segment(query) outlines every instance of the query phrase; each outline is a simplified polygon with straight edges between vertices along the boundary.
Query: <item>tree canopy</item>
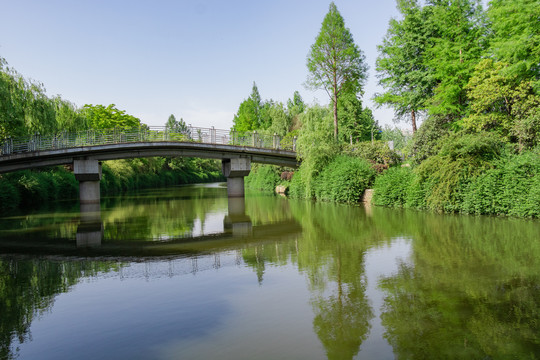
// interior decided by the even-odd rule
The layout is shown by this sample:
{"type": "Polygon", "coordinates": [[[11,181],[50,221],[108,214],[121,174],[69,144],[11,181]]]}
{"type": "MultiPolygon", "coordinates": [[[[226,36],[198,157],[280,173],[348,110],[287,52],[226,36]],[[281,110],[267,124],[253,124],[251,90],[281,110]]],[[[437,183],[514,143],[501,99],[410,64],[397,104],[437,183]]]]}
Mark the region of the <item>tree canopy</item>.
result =
{"type": "Polygon", "coordinates": [[[338,140],[338,101],[341,95],[345,91],[356,94],[360,92],[367,75],[367,68],[364,55],[355,43],[349,29],[345,27],[345,22],[333,1],[322,23],[320,32],[311,48],[307,58],[307,64],[309,75],[306,84],[313,89],[323,88],[329,96],[333,104],[334,126],[334,139],[338,140]]]}

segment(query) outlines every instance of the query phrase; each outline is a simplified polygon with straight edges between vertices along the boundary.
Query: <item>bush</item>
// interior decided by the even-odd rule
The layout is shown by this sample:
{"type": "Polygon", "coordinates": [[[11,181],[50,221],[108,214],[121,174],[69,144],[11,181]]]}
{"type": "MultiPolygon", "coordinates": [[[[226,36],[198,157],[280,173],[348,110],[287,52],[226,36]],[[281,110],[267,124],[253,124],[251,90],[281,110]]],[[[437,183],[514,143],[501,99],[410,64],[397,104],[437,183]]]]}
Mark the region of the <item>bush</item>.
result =
{"type": "Polygon", "coordinates": [[[540,153],[531,151],[520,155],[508,154],[495,163],[495,167],[474,179],[465,190],[462,211],[466,213],[497,215],[501,214],[524,217],[540,217],[540,153]]]}
{"type": "Polygon", "coordinates": [[[329,165],[325,167],[315,182],[315,192],[316,198],[320,200],[353,203],[358,203],[364,191],[372,182],[375,175],[375,171],[369,162],[365,160],[344,155],[339,155],[329,165]]]}
{"type": "Polygon", "coordinates": [[[405,207],[406,201],[410,188],[415,176],[410,167],[393,167],[388,170],[376,178],[374,185],[374,191],[373,204],[382,206],[405,207]]]}
{"type": "Polygon", "coordinates": [[[269,165],[265,165],[253,164],[252,169],[249,175],[245,179],[245,184],[247,188],[259,190],[268,193],[272,193],[275,191],[275,187],[279,184],[280,180],[280,176],[276,166],[269,165]]]}
{"type": "Polygon", "coordinates": [[[345,145],[344,151],[348,155],[361,158],[366,160],[373,164],[385,165],[385,169],[390,165],[397,164],[400,160],[399,154],[389,148],[387,141],[378,140],[373,142],[368,141],[350,145],[345,145]]]}
{"type": "Polygon", "coordinates": [[[463,194],[468,183],[488,169],[493,167],[493,163],[501,154],[504,144],[500,138],[490,133],[480,133],[476,134],[455,134],[446,138],[442,144],[439,154],[431,157],[426,160],[415,169],[416,177],[412,184],[412,197],[407,200],[408,205],[419,208],[426,208],[437,211],[454,212],[460,211],[463,200],[463,194]]]}

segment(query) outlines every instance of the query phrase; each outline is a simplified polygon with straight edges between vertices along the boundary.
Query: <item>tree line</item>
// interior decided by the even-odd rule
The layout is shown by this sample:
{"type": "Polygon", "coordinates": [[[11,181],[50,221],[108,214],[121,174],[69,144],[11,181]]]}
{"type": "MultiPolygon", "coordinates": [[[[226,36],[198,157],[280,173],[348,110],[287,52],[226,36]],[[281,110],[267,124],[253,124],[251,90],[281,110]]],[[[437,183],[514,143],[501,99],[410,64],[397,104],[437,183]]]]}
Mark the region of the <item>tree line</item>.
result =
{"type": "MultiPolygon", "coordinates": [[[[298,135],[297,150],[303,162],[290,181],[279,173],[285,169],[259,171],[267,180],[257,179],[257,168],[248,183],[267,189],[282,182],[293,196],[357,203],[365,187],[375,186],[375,204],[408,207],[440,211],[540,217],[540,48],[540,4],[533,0],[491,0],[486,11],[478,0],[428,0],[421,4],[418,0],[396,0],[401,17],[390,21],[376,61],[376,75],[384,91],[373,96],[377,106],[391,106],[398,120],[411,122],[413,137],[394,127],[381,129],[368,108],[361,107],[361,98],[367,73],[364,55],[355,42],[335,4],[331,3],[307,58],[308,88],[325,90],[331,100],[328,106],[302,104],[303,111],[292,116],[289,108],[281,107],[288,118],[289,133],[298,135]],[[393,140],[394,150],[376,139],[393,140]],[[408,167],[400,169],[404,161],[408,167]]],[[[258,98],[253,94],[241,104],[232,128],[250,130],[258,127],[274,131],[273,123],[256,111],[246,111],[258,98]],[[265,121],[245,122],[255,114],[265,121]]]]}

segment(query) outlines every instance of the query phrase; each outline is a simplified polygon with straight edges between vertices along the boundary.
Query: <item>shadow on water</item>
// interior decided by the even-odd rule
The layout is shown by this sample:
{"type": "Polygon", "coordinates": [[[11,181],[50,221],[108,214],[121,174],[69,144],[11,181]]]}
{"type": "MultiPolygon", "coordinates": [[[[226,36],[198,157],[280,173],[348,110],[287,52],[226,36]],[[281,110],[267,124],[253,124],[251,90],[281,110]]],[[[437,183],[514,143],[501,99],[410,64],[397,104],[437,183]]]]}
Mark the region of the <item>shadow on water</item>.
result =
{"type": "Polygon", "coordinates": [[[100,207],[82,207],[80,213],[60,212],[16,216],[0,219],[0,271],[4,286],[0,288],[0,358],[8,358],[16,354],[13,345],[30,341],[29,331],[32,321],[51,308],[56,295],[66,292],[82,278],[120,272],[124,267],[137,262],[175,263],[182,274],[223,267],[229,261],[246,266],[256,275],[259,286],[263,286],[269,269],[293,266],[305,279],[313,319],[312,328],[329,359],[351,359],[362,354],[362,346],[372,330],[375,312],[366,284],[375,282],[384,295],[381,317],[385,338],[397,358],[533,358],[540,353],[540,225],[538,221],[464,216],[448,216],[410,211],[296,201],[273,197],[249,196],[244,200],[228,201],[224,188],[208,186],[192,186],[143,192],[137,195],[105,200],[100,207]],[[406,239],[410,245],[410,258],[400,259],[388,256],[398,270],[381,278],[367,278],[366,260],[374,250],[391,252],[391,246],[398,239],[406,239]]]}

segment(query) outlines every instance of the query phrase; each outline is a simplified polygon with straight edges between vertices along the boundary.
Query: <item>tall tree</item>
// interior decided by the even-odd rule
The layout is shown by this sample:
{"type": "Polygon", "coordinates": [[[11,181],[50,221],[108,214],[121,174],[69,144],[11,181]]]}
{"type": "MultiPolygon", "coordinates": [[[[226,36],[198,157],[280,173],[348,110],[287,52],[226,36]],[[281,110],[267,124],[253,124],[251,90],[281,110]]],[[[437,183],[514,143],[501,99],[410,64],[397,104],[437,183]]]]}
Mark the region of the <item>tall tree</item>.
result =
{"type": "Polygon", "coordinates": [[[313,89],[324,89],[330,97],[333,108],[334,130],[334,139],[338,141],[338,100],[344,90],[355,94],[361,92],[367,73],[367,66],[365,62],[365,56],[354,42],[353,37],[349,29],[345,27],[344,19],[337,9],[336,5],[332,2],[322,24],[321,29],[308,55],[307,62],[309,73],[306,84],[313,89]]]}
{"type": "Polygon", "coordinates": [[[516,76],[518,81],[529,80],[533,81],[533,86],[537,94],[540,94],[540,2],[536,0],[492,0],[489,5],[488,14],[494,34],[490,47],[490,51],[498,60],[509,64],[503,73],[511,76],[516,76]]]}
{"type": "Polygon", "coordinates": [[[429,20],[430,8],[421,8],[417,0],[397,0],[397,8],[403,16],[402,20],[391,19],[383,44],[378,46],[379,55],[376,61],[376,69],[378,73],[379,83],[386,91],[375,95],[374,99],[378,106],[387,105],[394,109],[397,121],[410,116],[413,133],[417,131],[417,120],[419,112],[425,109],[427,100],[432,96],[435,83],[433,75],[433,69],[427,66],[425,62],[425,55],[426,49],[433,45],[432,38],[436,31],[429,20]]]}
{"type": "Polygon", "coordinates": [[[467,114],[469,103],[467,95],[466,86],[474,71],[476,65],[487,48],[488,42],[488,33],[483,11],[479,0],[428,0],[428,6],[432,8],[433,13],[430,20],[437,28],[437,36],[434,40],[434,45],[427,50],[427,65],[435,69],[434,76],[437,84],[428,109],[431,114],[436,114],[445,116],[449,122],[459,120],[467,114]]]}
{"type": "Polygon", "coordinates": [[[255,81],[253,84],[251,95],[241,103],[237,112],[234,116],[233,121],[233,129],[241,132],[255,130],[260,128],[261,124],[260,114],[261,110],[261,98],[257,87],[255,81]]]}

